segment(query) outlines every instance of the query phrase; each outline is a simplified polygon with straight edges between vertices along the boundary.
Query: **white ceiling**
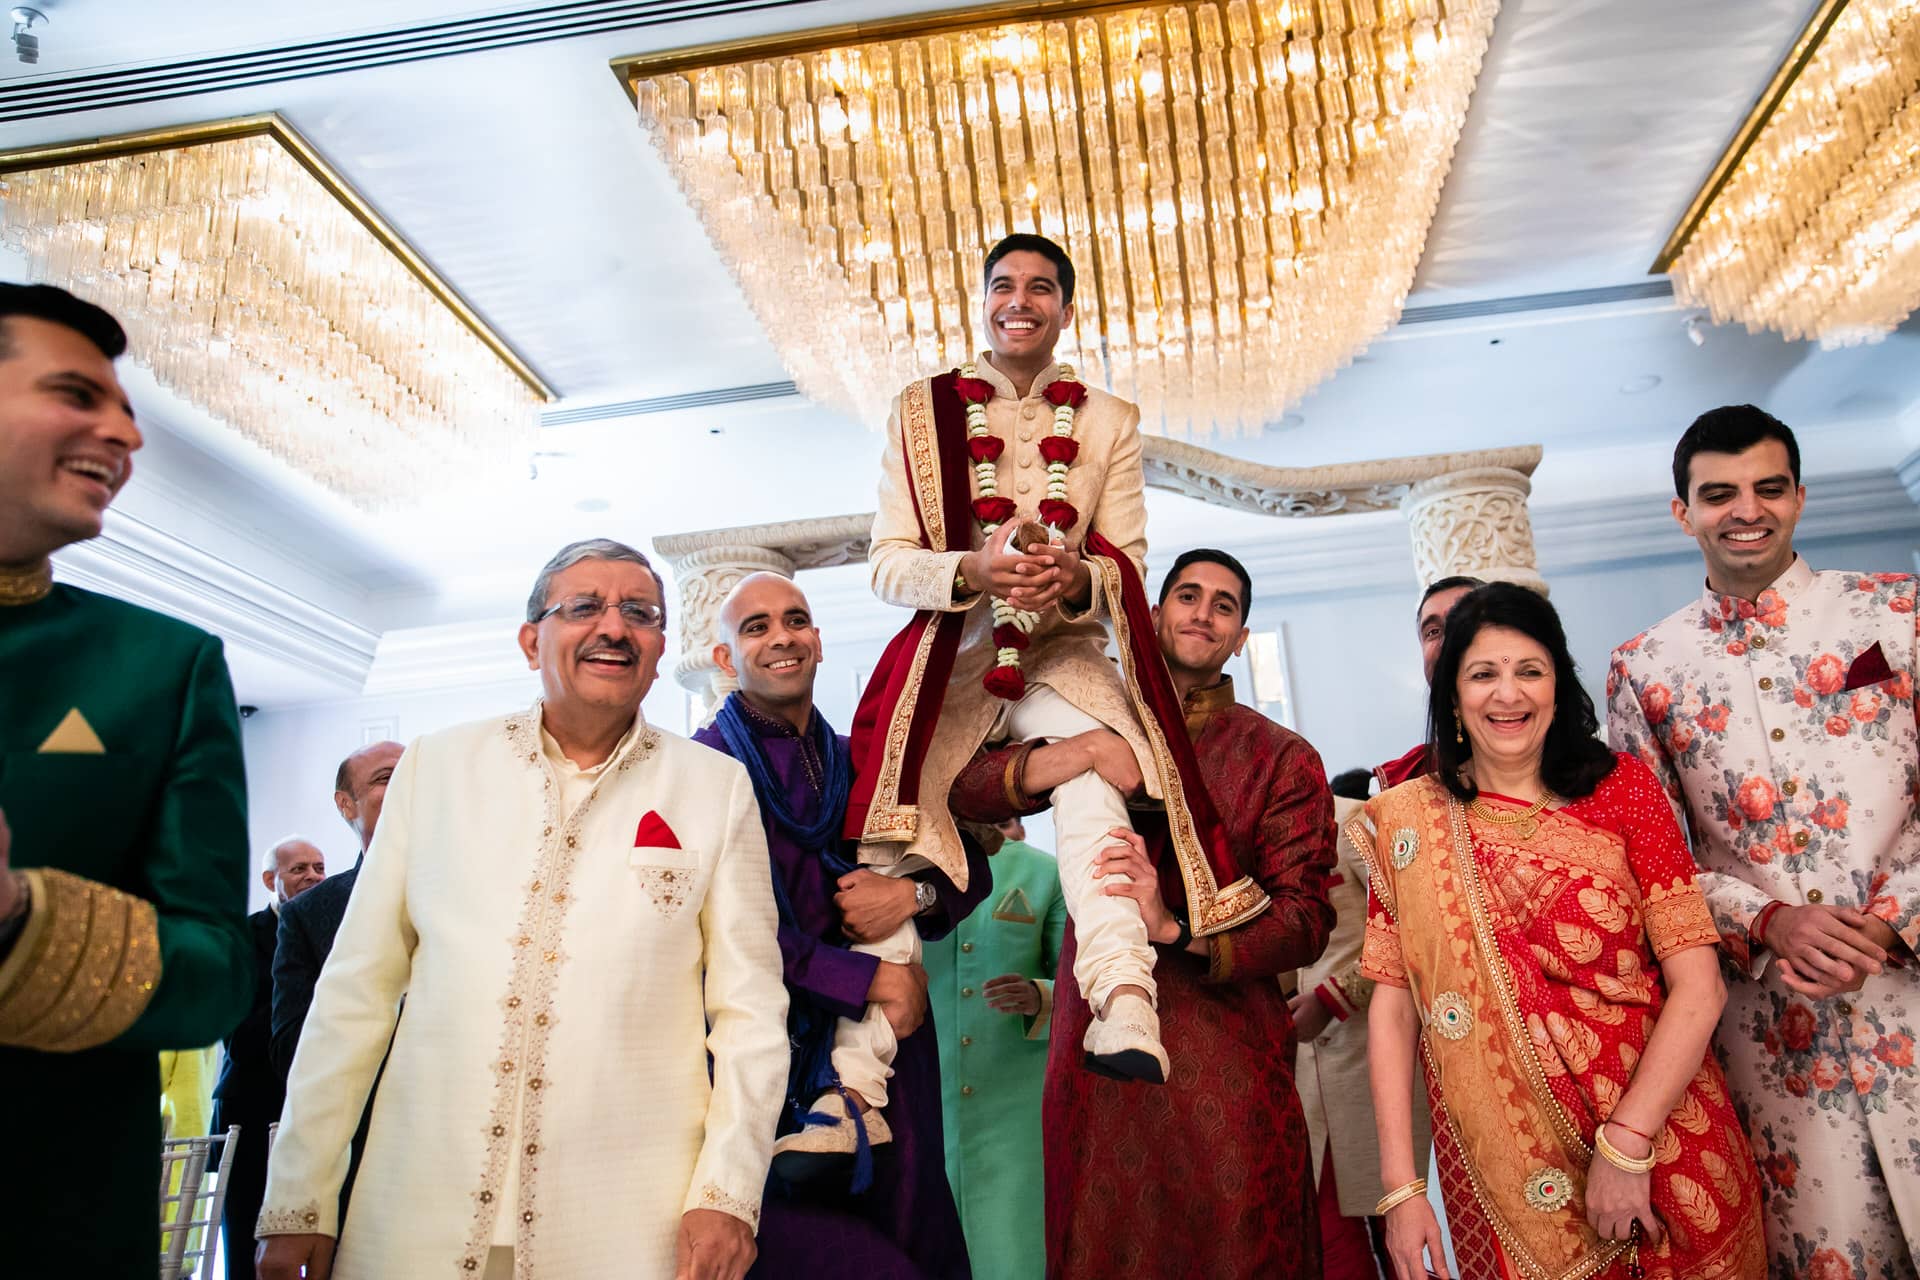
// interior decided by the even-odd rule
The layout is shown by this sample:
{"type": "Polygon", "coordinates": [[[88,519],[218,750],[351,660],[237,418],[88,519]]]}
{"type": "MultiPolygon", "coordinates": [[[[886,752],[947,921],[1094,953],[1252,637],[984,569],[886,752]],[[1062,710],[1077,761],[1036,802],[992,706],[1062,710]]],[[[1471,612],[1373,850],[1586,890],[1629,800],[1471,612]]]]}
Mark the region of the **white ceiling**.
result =
{"type": "MultiPolygon", "coordinates": [[[[909,0],[831,0],[1,125],[0,149],[276,109],[284,115],[557,387],[567,409],[782,380],[787,376],[681,197],[642,139],[607,61],[619,55],[943,7],[909,0]]],[[[129,379],[152,442],[122,503],[127,512],[376,632],[499,614],[550,550],[568,538],[603,532],[641,543],[661,532],[868,509],[877,439],[794,398],[543,428],[538,476],[504,474],[491,491],[442,496],[373,518],[331,497],[132,372],[129,379]]],[[[1723,329],[1692,345],[1673,303],[1656,300],[1401,326],[1296,408],[1300,422],[1253,440],[1210,442],[1233,453],[1287,466],[1529,442],[1546,444],[1536,501],[1656,490],[1673,435],[1700,409],[1739,399],[1763,403],[1807,434],[1810,471],[1892,465],[1920,444],[1920,331],[1913,326],[1883,345],[1833,352],[1723,329]]],[[[1813,7],[1804,0],[1506,0],[1409,307],[1639,283],[1661,243],[1813,7]]],[[[505,10],[433,0],[205,0],[175,7],[146,0],[39,0],[50,19],[33,79],[178,62],[204,55],[505,10]]],[[[1162,539],[1238,523],[1161,494],[1153,518],[1162,539]]],[[[0,64],[0,103],[26,70],[0,64]]],[[[275,696],[271,675],[252,673],[255,701],[275,696]]]]}

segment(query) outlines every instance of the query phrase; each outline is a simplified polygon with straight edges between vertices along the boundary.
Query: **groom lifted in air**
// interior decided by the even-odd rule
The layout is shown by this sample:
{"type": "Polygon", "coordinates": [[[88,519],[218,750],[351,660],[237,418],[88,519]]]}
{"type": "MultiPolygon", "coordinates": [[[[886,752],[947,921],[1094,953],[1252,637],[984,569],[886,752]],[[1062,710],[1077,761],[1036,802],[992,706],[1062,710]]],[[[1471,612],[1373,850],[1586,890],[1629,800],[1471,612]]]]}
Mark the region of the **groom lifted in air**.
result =
{"type": "MultiPolygon", "coordinates": [[[[882,656],[861,699],[851,738],[856,776],[846,827],[862,864],[892,876],[934,869],[964,888],[966,859],[946,798],[952,781],[984,743],[1008,739],[1056,741],[1105,727],[1123,736],[1135,759],[1089,768],[1053,791],[1061,880],[1080,944],[1073,975],[1096,1015],[1084,1039],[1087,1067],[1107,1075],[1162,1084],[1169,1072],[1155,1007],[1154,956],[1137,902],[1103,893],[1092,869],[1112,830],[1130,828],[1122,787],[1136,771],[1150,797],[1165,802],[1181,878],[1168,892],[1190,935],[1210,935],[1251,919],[1267,906],[1266,894],[1232,861],[1221,822],[1206,795],[1153,629],[1140,577],[1146,548],[1138,408],[1083,383],[1054,358],[1055,345],[1073,316],[1074,267],[1058,245],[1024,233],[1002,240],[986,257],[983,325],[990,348],[977,363],[913,383],[900,394],[889,422],[871,550],[872,583],[881,600],[916,611],[882,656]],[[1103,620],[1113,626],[1120,662],[1109,659],[1103,620]]],[[[834,1059],[842,1077],[883,1091],[893,1044],[884,1018],[871,1008],[862,1022],[842,1022],[834,1059]]],[[[906,928],[871,948],[886,961],[918,960],[918,937],[906,928]]]]}

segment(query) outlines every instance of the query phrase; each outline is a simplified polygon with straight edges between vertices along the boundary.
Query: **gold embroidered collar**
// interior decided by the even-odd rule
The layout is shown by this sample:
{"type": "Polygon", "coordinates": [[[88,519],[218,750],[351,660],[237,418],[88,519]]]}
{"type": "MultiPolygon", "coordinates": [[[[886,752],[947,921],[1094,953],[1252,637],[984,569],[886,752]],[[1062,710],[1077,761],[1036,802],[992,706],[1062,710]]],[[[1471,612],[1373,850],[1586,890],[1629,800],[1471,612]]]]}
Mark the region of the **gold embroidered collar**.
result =
{"type": "Polygon", "coordinates": [[[53,583],[50,560],[43,559],[36,566],[25,569],[0,566],[0,606],[17,606],[35,603],[43,599],[50,593],[53,583]]]}
{"type": "MultiPolygon", "coordinates": [[[[992,364],[989,352],[981,352],[975,361],[976,373],[983,380],[994,386],[997,396],[1003,397],[1010,402],[1022,401],[1009,377],[992,364]]],[[[1036,377],[1027,394],[1028,399],[1040,396],[1046,387],[1058,379],[1065,363],[1057,359],[1036,377]]]]}
{"type": "Polygon", "coordinates": [[[1186,695],[1182,705],[1183,716],[1190,736],[1197,737],[1210,717],[1216,712],[1235,704],[1236,700],[1231,677],[1223,675],[1220,681],[1210,686],[1192,690],[1186,695]]]}

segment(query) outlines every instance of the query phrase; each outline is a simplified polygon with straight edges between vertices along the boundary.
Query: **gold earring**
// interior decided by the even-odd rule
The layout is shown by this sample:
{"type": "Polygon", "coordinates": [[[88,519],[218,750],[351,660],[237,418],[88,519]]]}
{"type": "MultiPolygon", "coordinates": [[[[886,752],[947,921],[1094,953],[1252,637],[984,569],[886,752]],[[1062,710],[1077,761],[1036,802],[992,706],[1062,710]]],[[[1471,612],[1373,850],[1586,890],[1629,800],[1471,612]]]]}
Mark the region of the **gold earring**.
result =
{"type": "Polygon", "coordinates": [[[1457,709],[1454,713],[1454,717],[1456,724],[1456,745],[1463,745],[1465,741],[1463,730],[1463,725],[1460,714],[1457,709]]]}

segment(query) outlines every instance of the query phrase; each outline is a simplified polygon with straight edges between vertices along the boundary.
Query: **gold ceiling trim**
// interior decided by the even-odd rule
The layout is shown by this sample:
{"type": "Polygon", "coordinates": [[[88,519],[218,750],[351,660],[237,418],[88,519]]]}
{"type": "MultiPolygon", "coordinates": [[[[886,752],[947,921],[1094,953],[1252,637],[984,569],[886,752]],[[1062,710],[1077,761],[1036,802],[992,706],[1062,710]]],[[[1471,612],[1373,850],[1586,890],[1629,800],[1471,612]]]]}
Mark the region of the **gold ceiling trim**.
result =
{"type": "Polygon", "coordinates": [[[609,63],[631,101],[637,102],[637,83],[640,78],[702,69],[750,57],[761,60],[820,52],[837,47],[913,39],[979,27],[1084,17],[1141,8],[1153,0],[1007,0],[1003,3],[979,5],[875,21],[809,28],[795,32],[712,43],[613,58],[609,63]]]}
{"type": "Polygon", "coordinates": [[[552,388],[514,348],[478,314],[476,310],[278,113],[261,114],[4,151],[0,151],[0,175],[258,136],[270,137],[294,159],[443,305],[543,402],[554,402],[558,397],[552,388]]]}
{"type": "Polygon", "coordinates": [[[1813,57],[1837,19],[1846,8],[1849,0],[1822,0],[1815,11],[1690,204],[1649,269],[1649,274],[1664,274],[1681,255],[1708,212],[1813,57]]]}

